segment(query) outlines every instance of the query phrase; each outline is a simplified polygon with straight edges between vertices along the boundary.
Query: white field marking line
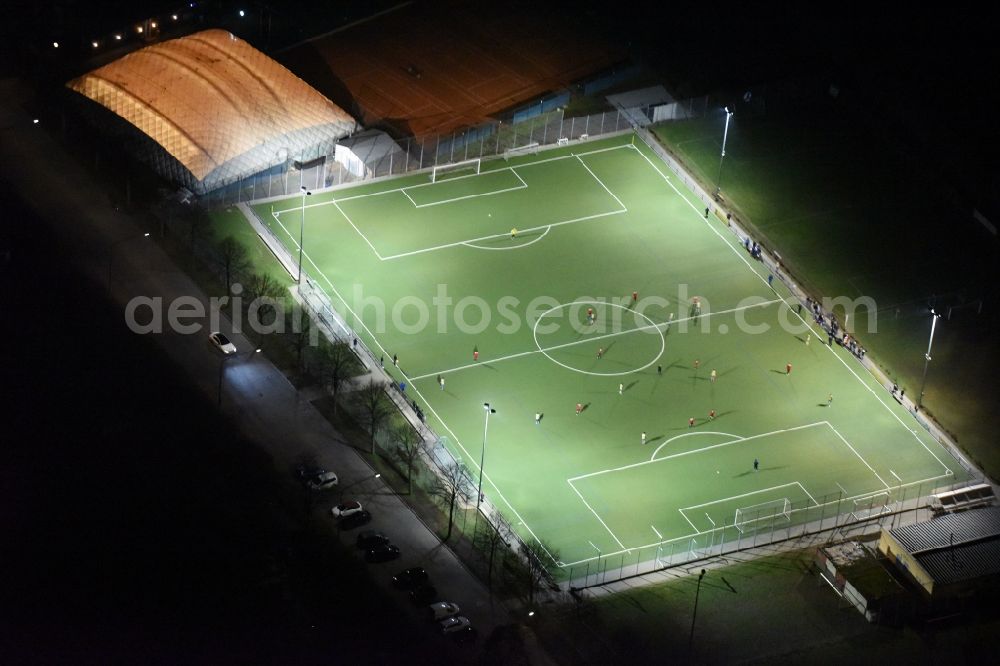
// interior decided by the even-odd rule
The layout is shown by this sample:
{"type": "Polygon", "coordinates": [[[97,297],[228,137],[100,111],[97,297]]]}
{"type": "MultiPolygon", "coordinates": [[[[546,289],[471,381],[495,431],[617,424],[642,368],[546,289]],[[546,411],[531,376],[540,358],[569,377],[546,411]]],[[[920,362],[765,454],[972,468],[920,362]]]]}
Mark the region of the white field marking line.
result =
{"type": "MultiPolygon", "coordinates": [[[[638,546],[633,546],[632,551],[661,546],[667,543],[674,543],[683,541],[698,536],[698,534],[687,534],[667,540],[663,539],[638,546]]],[[[907,487],[916,486],[940,479],[949,478],[949,473],[904,484],[903,487],[907,487]]],[[[576,566],[587,562],[594,561],[596,557],[589,557],[583,559],[561,565],[561,568],[576,566]]],[[[871,493],[862,493],[862,494],[849,497],[845,496],[840,499],[841,502],[848,501],[871,495],[871,493]]],[[[628,551],[620,551],[613,553],[608,553],[601,556],[603,557],[612,557],[628,551]]],[[[818,506],[829,506],[838,504],[838,500],[832,500],[818,506]]],[[[793,511],[800,511],[800,509],[793,509],[793,511]]]]}
{"type": "Polygon", "coordinates": [[[702,534],[702,531],[698,529],[690,519],[686,515],[680,508],[679,512],[682,516],[691,526],[695,531],[695,533],[699,535],[702,534]]]}
{"type": "MultiPolygon", "coordinates": [[[[404,190],[429,186],[437,183],[425,183],[385,191],[340,198],[332,198],[328,201],[311,204],[307,207],[334,205],[369,246],[380,260],[385,261],[492,239],[503,237],[506,234],[495,234],[441,245],[383,257],[340,207],[340,203],[356,199],[382,195],[401,191],[416,209],[421,207],[404,190]]],[[[587,155],[631,147],[628,143],[624,145],[595,150],[580,154],[555,157],[519,165],[515,167],[507,167],[486,172],[491,173],[509,169],[527,188],[527,184],[514,169],[553,161],[577,158],[581,155],[587,155]]],[[[628,212],[619,199],[608,191],[622,207],[620,210],[592,215],[538,226],[523,230],[527,232],[536,231],[546,227],[550,228],[628,212]]],[[[294,207],[284,210],[272,211],[277,216],[285,212],[294,212],[294,207]]],[[[455,180],[462,178],[477,177],[483,174],[470,174],[450,179],[455,180]]],[[[464,199],[480,196],[487,196],[494,193],[467,195],[464,199]]],[[[523,187],[504,191],[510,191],[524,189],[523,187]]]]}
{"type": "Polygon", "coordinates": [[[653,450],[653,454],[649,458],[650,463],[656,460],[656,454],[665,446],[672,444],[682,437],[692,437],[696,435],[722,435],[725,437],[730,437],[734,438],[727,443],[731,444],[737,441],[741,441],[745,438],[726,432],[717,432],[710,430],[704,430],[700,432],[687,432],[679,435],[675,435],[661,444],[653,450]]]}
{"type": "Polygon", "coordinates": [[[617,537],[599,515],[570,481],[569,484],[579,497],[584,504],[593,514],[601,524],[608,532],[620,547],[621,548],[627,551],[629,550],[617,537]]]}
{"type": "MultiPolygon", "coordinates": [[[[713,226],[704,219],[700,211],[684,196],[652,161],[636,146],[629,144],[637,153],[643,157],[664,180],[694,211],[708,226],[740,259],[762,282],[766,283],[766,279],[759,273],[752,266],[747,260],[742,251],[732,244],[713,226]]],[[[953,473],[950,469],[926,444],[913,429],[909,428],[889,405],[866,383],[854,371],[833,349],[828,349],[840,362],[893,416],[899,423],[911,433],[914,437],[946,471],[953,473]]],[[[811,325],[793,309],[794,314],[811,330],[811,325]]]]}
{"type": "Polygon", "coordinates": [[[651,462],[655,460],[658,452],[664,447],[683,437],[703,435],[718,435],[735,438],[731,442],[743,439],[739,436],[734,434],[711,431],[698,431],[696,432],[690,432],[677,435],[663,442],[654,450],[650,458],[651,462]]]}
{"type": "MultiPolygon", "coordinates": [[[[323,271],[317,268],[317,272],[328,285],[336,297],[340,300],[344,307],[354,318],[368,334],[383,355],[387,354],[387,350],[382,345],[377,338],[358,315],[350,306],[323,271]]],[[[558,564],[558,560],[553,556],[519,513],[493,482],[488,475],[482,472],[482,476],[492,486],[498,495],[533,538],[537,541],[551,561],[558,564]]],[[[412,380],[410,380],[411,388],[420,398],[434,417],[438,420],[451,436],[453,440],[475,467],[479,468],[478,464],[461,443],[459,439],[444,420],[437,414],[432,405],[417,387],[412,385],[412,380]]],[[[410,379],[402,370],[404,378],[410,379]]]]}
{"type": "MultiPolygon", "coordinates": [[[[845,368],[854,376],[865,389],[869,391],[872,395],[916,440],[942,467],[948,475],[954,473],[926,444],[919,436],[915,429],[910,428],[899,416],[882,398],[869,384],[865,382],[843,358],[831,347],[823,345],[841,364],[845,368]]],[[[812,325],[803,318],[795,309],[789,308],[796,317],[812,331],[812,325]]]]}
{"type": "Polygon", "coordinates": [[[615,195],[591,169],[580,156],[576,156],[580,163],[601,186],[608,194],[614,198],[623,209],[628,210],[616,194],[615,195]]]}
{"type": "Polygon", "coordinates": [[[750,436],[697,449],[676,453],[659,459],[639,462],[589,473],[570,478],[569,481],[575,481],[590,477],[629,469],[684,456],[691,455],[742,442],[787,432],[791,432],[828,424],[824,421],[814,423],[782,429],[750,436]]]}
{"type": "Polygon", "coordinates": [[[489,247],[473,245],[469,242],[463,242],[463,245],[466,245],[471,248],[476,249],[492,251],[507,251],[518,250],[531,245],[539,241],[546,236],[551,229],[551,226],[545,228],[545,230],[542,234],[528,242],[516,246],[508,247],[489,247]]]}
{"type": "MultiPolygon", "coordinates": [[[[385,261],[426,253],[493,239],[501,238],[509,234],[499,233],[440,245],[397,254],[378,258],[385,261]]],[[[528,233],[546,228],[556,227],[619,214],[628,212],[624,210],[617,210],[563,221],[545,224],[521,230],[528,233]]]]}
{"type": "MultiPolygon", "coordinates": [[[[476,177],[506,170],[513,170],[561,160],[573,159],[579,156],[584,156],[632,147],[627,143],[619,146],[615,146],[581,153],[559,156],[496,169],[491,169],[479,174],[469,174],[448,179],[447,182],[463,179],[476,177]]],[[[393,193],[406,189],[414,189],[432,186],[439,183],[427,182],[381,191],[334,199],[339,202],[350,201],[356,199],[393,193]]],[[[313,205],[325,205],[331,202],[321,202],[313,205]]]]}
{"type": "MultiPolygon", "coordinates": [[[[695,529],[700,535],[701,531],[686,517],[685,511],[699,509],[716,504],[737,500],[757,494],[770,492],[791,486],[797,486],[808,496],[812,499],[812,497],[797,480],[788,483],[775,486],[737,495],[727,497],[700,504],[679,508],[678,511],[695,529]]],[[[814,504],[816,504],[815,500],[813,499],[814,504]]]]}
{"type": "Polygon", "coordinates": [[[887,489],[892,489],[872,467],[836,429],[829,422],[825,421],[827,425],[846,446],[853,452],[887,489]]]}
{"type": "MultiPolygon", "coordinates": [[[[633,145],[633,149],[649,163],[650,165],[670,187],[695,213],[702,222],[729,248],[733,251],[736,255],[762,283],[767,284],[766,278],[756,271],[746,258],[743,253],[730,243],[726,239],[702,214],[694,205],[691,201],[687,199],[662,171],[654,164],[650,158],[637,147],[633,145]]],[[[768,284],[768,288],[775,292],[773,287],[768,284]]]]}
{"type": "Polygon", "coordinates": [[[342,209],[337,201],[335,199],[333,203],[336,208],[358,234],[368,245],[376,256],[381,260],[383,259],[375,247],[346,214],[342,209]]]}
{"type": "MultiPolygon", "coordinates": [[[[551,346],[512,354],[495,358],[487,359],[491,364],[521,357],[532,354],[548,352],[587,343],[591,343],[618,336],[649,330],[657,330],[661,327],[674,326],[683,321],[694,320],[694,316],[688,318],[676,319],[671,322],[665,322],[640,326],[624,331],[614,332],[551,346]]],[[[482,367],[482,362],[474,362],[468,364],[412,377],[410,381],[416,381],[440,374],[448,374],[475,367],[482,367]]],[[[722,315],[758,307],[764,307],[781,301],[781,299],[762,302],[721,311],[711,312],[700,316],[722,315]]],[[[588,303],[593,301],[573,301],[564,305],[568,306],[578,303],[588,303]]]]}
{"type": "MultiPolygon", "coordinates": [[[[491,196],[503,193],[527,189],[526,185],[497,190],[483,193],[471,194],[423,204],[416,204],[414,201],[414,207],[418,209],[423,208],[447,204],[467,199],[491,196]]],[[[404,192],[409,200],[413,203],[413,199],[404,192]]]]}

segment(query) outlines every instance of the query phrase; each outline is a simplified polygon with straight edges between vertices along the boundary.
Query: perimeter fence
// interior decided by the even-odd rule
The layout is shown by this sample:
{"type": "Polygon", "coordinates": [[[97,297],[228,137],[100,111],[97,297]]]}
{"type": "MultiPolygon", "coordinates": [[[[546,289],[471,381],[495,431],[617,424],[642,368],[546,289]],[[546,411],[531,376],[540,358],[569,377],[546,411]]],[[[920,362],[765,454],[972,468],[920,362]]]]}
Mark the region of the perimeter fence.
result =
{"type": "MultiPolygon", "coordinates": [[[[554,589],[558,578],[564,589],[583,589],[717,556],[833,530],[830,541],[839,533],[880,528],[904,519],[907,514],[914,520],[935,493],[990,481],[959,454],[933,424],[921,418],[912,405],[907,405],[917,421],[942,443],[973,480],[952,485],[942,485],[940,479],[896,486],[861,496],[830,495],[817,499],[789,502],[787,509],[761,509],[736,521],[685,537],[669,539],[572,563],[555,562],[549,582],[554,589]]],[[[513,149],[552,147],[626,131],[634,131],[707,207],[724,215],[713,195],[704,190],[644,127],[651,123],[656,107],[643,107],[568,119],[559,114],[544,114],[516,126],[490,125],[491,133],[471,130],[435,140],[430,149],[424,144],[406,143],[405,159],[387,162],[376,177],[390,176],[475,157],[496,158],[513,149]]],[[[444,478],[447,468],[464,461],[443,437],[427,426],[423,413],[431,408],[407,387],[408,379],[403,369],[386,362],[386,349],[371,349],[347,322],[353,315],[345,307],[339,311],[327,291],[304,271],[298,291],[300,299],[329,336],[350,343],[369,371],[384,378],[388,397],[428,444],[423,459],[434,473],[444,478]]],[[[490,525],[501,525],[498,508],[484,495],[477,504],[476,462],[472,459],[458,496],[465,509],[477,505],[490,525]]],[[[293,275],[297,261],[249,206],[242,206],[262,237],[293,275]]],[[[786,273],[780,272],[778,260],[765,252],[761,260],[770,265],[798,299],[806,301],[805,293],[786,273]]],[[[259,182],[243,190],[244,200],[276,196],[273,190],[263,191],[259,182]]],[[[520,534],[510,531],[511,548],[525,557],[529,551],[520,534]]],[[[376,433],[376,446],[389,453],[394,445],[388,432],[376,433]]],[[[748,234],[734,220],[726,220],[731,231],[741,238],[748,234]]],[[[281,186],[289,193],[299,193],[298,182],[281,186]]],[[[887,386],[886,378],[874,373],[887,386]]],[[[861,358],[871,372],[872,365],[861,358]]]]}
{"type": "Polygon", "coordinates": [[[711,558],[825,533],[825,541],[830,542],[887,528],[892,528],[927,518],[929,500],[933,495],[978,484],[985,480],[981,477],[953,484],[943,483],[947,478],[894,486],[861,495],[849,496],[842,492],[788,503],[787,509],[777,506],[746,512],[723,525],[679,538],[655,540],[644,546],[593,557],[565,566],[569,588],[577,590],[603,585],[711,558]]]}
{"type": "Polygon", "coordinates": [[[477,158],[485,159],[504,155],[512,151],[529,151],[536,148],[601,137],[628,130],[635,126],[646,126],[664,114],[691,113],[702,114],[707,105],[707,97],[672,104],[610,110],[581,116],[566,117],[562,107],[528,116],[494,121],[448,134],[425,137],[410,137],[392,142],[372,141],[369,148],[358,147],[351,164],[363,164],[363,173],[354,173],[331,156],[296,167],[277,169],[247,177],[229,186],[209,193],[199,199],[200,205],[210,208],[297,194],[304,188],[311,191],[361,181],[402,175],[445,164],[477,158]]]}

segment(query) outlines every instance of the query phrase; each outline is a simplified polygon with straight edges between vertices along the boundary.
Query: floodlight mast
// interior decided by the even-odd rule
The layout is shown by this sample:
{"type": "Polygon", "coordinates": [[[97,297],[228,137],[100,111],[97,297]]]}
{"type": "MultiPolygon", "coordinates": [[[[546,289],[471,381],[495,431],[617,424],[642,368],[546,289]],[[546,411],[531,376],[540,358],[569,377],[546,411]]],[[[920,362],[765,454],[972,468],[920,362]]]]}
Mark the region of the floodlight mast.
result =
{"type": "Polygon", "coordinates": [[[931,350],[936,326],[936,322],[941,316],[933,308],[929,311],[932,316],[932,326],[927,351],[925,355],[925,363],[922,380],[921,389],[918,397],[917,406],[918,408],[922,407],[922,400],[924,396],[924,389],[925,389],[929,363],[931,359],[931,350]]]}
{"type": "Polygon", "coordinates": [[[728,129],[731,118],[733,114],[727,107],[724,107],[726,115],[726,120],[724,129],[724,133],[721,151],[719,169],[717,179],[717,187],[715,193],[716,197],[721,192],[721,179],[724,159],[726,154],[726,145],[728,134],[728,129]]]}
{"type": "Polygon", "coordinates": [[[483,472],[487,442],[489,415],[497,411],[491,407],[490,403],[483,403],[485,414],[485,419],[483,445],[479,473],[476,509],[478,518],[481,499],[482,499],[482,486],[483,472]]]}
{"type": "Polygon", "coordinates": [[[308,190],[305,186],[301,186],[300,189],[302,193],[302,200],[300,226],[299,253],[298,264],[297,283],[301,283],[302,268],[303,248],[304,220],[304,214],[305,200],[306,196],[311,196],[312,192],[308,190]]]}

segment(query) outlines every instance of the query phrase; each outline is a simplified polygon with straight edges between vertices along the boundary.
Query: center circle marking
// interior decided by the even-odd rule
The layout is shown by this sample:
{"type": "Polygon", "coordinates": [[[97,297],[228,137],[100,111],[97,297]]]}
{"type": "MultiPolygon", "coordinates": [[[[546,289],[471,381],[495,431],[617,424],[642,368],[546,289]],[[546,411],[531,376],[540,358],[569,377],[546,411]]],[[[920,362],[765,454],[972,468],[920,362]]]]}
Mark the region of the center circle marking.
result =
{"type": "MultiPolygon", "coordinates": [[[[661,357],[665,350],[665,336],[656,323],[646,315],[619,304],[593,301],[574,301],[569,303],[557,305],[542,313],[535,322],[532,332],[534,341],[538,350],[552,362],[571,371],[593,376],[622,376],[638,372],[650,367],[661,357]],[[538,339],[538,327],[540,322],[552,312],[576,305],[588,305],[605,306],[618,308],[643,318],[656,330],[659,335],[661,343],[661,349],[654,356],[650,362],[640,367],[622,372],[595,372],[579,369],[563,363],[552,356],[543,348],[538,339]]],[[[630,331],[623,331],[615,335],[628,334],[638,331],[634,329],[630,331]]]]}

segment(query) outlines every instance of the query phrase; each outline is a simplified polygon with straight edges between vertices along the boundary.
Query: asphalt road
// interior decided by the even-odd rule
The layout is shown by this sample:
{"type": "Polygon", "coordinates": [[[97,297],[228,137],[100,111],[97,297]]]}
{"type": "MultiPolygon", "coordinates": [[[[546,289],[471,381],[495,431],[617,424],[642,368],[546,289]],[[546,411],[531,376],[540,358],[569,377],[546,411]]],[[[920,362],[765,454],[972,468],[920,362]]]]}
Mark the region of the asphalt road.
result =
{"type": "MultiPolygon", "coordinates": [[[[251,342],[233,332],[225,319],[220,326],[238,346],[240,356],[225,360],[221,410],[242,430],[243,436],[273,461],[273,472],[280,484],[294,484],[292,469],[305,456],[339,475],[341,487],[371,510],[374,520],[368,527],[386,532],[403,553],[395,562],[368,565],[373,581],[390,597],[397,597],[403,613],[428,632],[435,630],[390,584],[390,574],[405,567],[424,566],[443,598],[457,602],[481,634],[477,647],[457,647],[441,639],[438,646],[448,661],[477,661],[493,628],[512,621],[504,606],[492,601],[487,590],[393,492],[374,477],[371,469],[342,438],[262,355],[254,354],[251,342]]],[[[5,179],[49,226],[59,245],[67,249],[78,273],[93,285],[104,285],[114,302],[113,316],[122,316],[132,298],[159,299],[165,316],[171,301],[194,298],[208,308],[208,297],[157,247],[154,237],[145,237],[143,223],[117,210],[101,193],[101,188],[48,135],[17,107],[17,90],[4,83],[0,123],[0,158],[6,167],[5,179]]],[[[203,402],[216,402],[223,356],[208,343],[206,328],[183,334],[166,329],[162,333],[147,336],[201,396],[203,402]]],[[[338,490],[322,494],[312,505],[313,519],[336,533],[329,509],[341,498],[338,490]]],[[[59,337],[72,342],[74,328],[87,323],[67,318],[59,337]]],[[[345,550],[353,552],[354,533],[344,533],[345,550]]],[[[362,631],[369,618],[363,618],[350,631],[362,631]]],[[[535,654],[532,661],[545,663],[545,655],[535,654]]]]}

